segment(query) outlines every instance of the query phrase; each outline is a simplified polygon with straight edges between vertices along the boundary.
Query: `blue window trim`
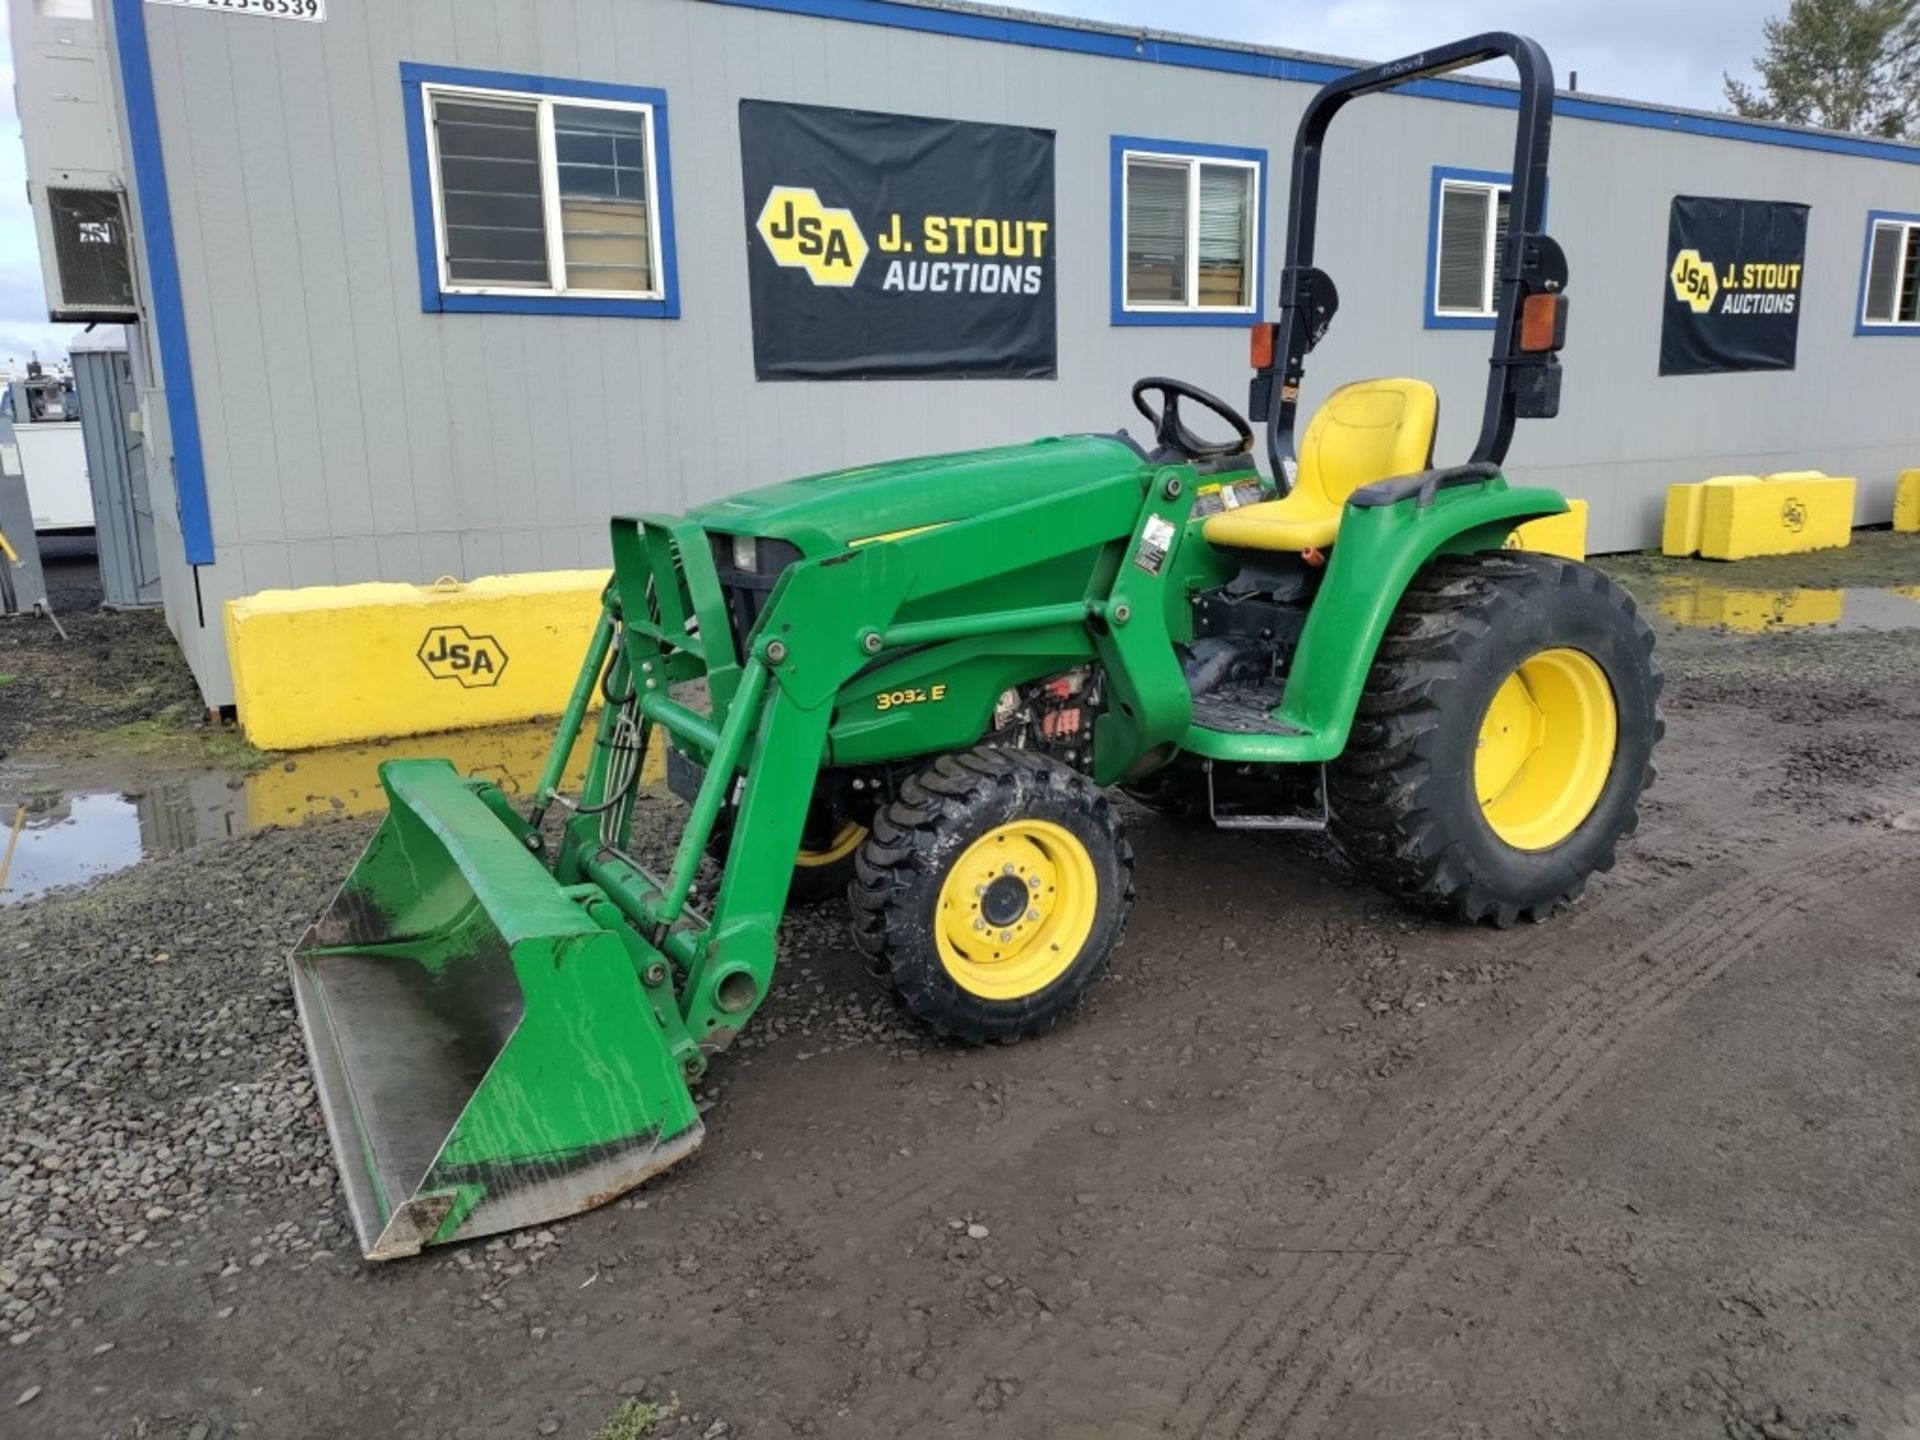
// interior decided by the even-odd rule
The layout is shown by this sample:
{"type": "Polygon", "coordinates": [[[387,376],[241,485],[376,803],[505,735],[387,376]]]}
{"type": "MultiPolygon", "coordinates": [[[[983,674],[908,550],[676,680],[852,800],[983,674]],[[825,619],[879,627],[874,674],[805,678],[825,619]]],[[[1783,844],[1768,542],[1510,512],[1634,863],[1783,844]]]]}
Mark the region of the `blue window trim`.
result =
{"type": "Polygon", "coordinates": [[[496,313],[678,319],[680,312],[671,177],[667,96],[661,89],[402,62],[401,68],[422,306],[426,313],[496,313]],[[441,289],[422,86],[430,84],[470,87],[546,97],[585,99],[649,105],[653,115],[653,155],[659,211],[662,296],[656,299],[627,299],[599,296],[477,295],[445,292],[441,289]]]}
{"type": "Polygon", "coordinates": [[[1110,143],[1110,290],[1111,324],[1115,326],[1161,326],[1250,327],[1263,317],[1268,233],[1268,151],[1262,149],[1132,136],[1114,135],[1110,143]],[[1199,310],[1163,311],[1128,310],[1125,305],[1124,207],[1124,156],[1130,151],[1184,158],[1232,160],[1257,164],[1257,219],[1251,288],[1252,310],[1215,313],[1199,310]]]}
{"type": "Polygon", "coordinates": [[[1432,169],[1429,224],[1423,298],[1424,328],[1431,330],[1493,330],[1497,322],[1495,317],[1448,315],[1439,312],[1437,303],[1438,259],[1442,189],[1444,182],[1451,180],[1483,185],[1512,186],[1512,172],[1477,171],[1436,164],[1432,169]]]}
{"type": "Polygon", "coordinates": [[[1920,321],[1866,323],[1865,310],[1873,237],[1876,223],[1893,222],[1920,226],[1920,214],[1874,210],[1866,216],[1860,284],[1856,305],[1854,335],[1861,337],[1879,338],[1890,337],[1920,337],[1920,321]]]}
{"type": "Polygon", "coordinates": [[[215,560],[203,448],[181,282],[152,75],[144,0],[113,0],[114,38],[119,55],[122,90],[128,114],[129,146],[137,191],[157,350],[161,366],[173,453],[173,477],[185,558],[190,566],[211,565],[215,560]]]}

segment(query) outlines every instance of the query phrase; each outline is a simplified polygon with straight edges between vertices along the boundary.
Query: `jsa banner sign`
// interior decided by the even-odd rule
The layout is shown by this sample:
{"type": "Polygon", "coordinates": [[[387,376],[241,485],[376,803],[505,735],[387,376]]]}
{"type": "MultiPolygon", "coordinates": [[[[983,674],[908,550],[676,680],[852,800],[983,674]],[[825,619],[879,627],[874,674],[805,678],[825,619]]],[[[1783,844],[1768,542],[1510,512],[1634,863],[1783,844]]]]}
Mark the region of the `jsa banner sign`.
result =
{"type": "Polygon", "coordinates": [[[755,370],[760,379],[955,378],[1052,378],[1056,372],[1053,131],[749,100],[740,103],[755,370]]]}
{"type": "Polygon", "coordinates": [[[1796,361],[1799,304],[1805,261],[1808,207],[1796,203],[1676,196],[1670,210],[1667,283],[1659,372],[1662,376],[1752,370],[1792,370],[1796,361]]]}

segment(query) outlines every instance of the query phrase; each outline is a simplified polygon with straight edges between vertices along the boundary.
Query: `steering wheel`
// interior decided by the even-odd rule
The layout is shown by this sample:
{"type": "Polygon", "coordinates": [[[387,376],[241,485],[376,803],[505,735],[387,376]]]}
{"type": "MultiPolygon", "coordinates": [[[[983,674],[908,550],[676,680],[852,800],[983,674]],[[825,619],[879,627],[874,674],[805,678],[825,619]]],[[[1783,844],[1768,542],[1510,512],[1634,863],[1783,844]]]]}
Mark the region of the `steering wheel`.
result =
{"type": "Polygon", "coordinates": [[[1198,461],[1250,453],[1254,438],[1251,424],[1223,400],[1186,382],[1162,376],[1147,376],[1135,382],[1130,393],[1135,407],[1154,427],[1157,452],[1173,452],[1185,459],[1198,461]],[[1227,422],[1236,431],[1232,441],[1207,442],[1192,433],[1180,419],[1179,404],[1182,398],[1192,400],[1227,422]],[[1151,408],[1146,397],[1156,391],[1162,397],[1159,410],[1151,408]]]}

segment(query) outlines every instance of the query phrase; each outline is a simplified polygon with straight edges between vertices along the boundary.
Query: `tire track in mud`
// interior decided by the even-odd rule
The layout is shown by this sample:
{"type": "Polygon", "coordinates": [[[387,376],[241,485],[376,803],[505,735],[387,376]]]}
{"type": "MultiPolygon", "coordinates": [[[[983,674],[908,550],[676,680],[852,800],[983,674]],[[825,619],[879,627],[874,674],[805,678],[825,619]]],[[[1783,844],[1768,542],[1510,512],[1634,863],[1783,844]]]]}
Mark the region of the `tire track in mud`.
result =
{"type": "MultiPolygon", "coordinates": [[[[938,1392],[946,1406],[970,1407],[982,1375],[1022,1375],[1035,1392],[1053,1395],[1048,1423],[1095,1423],[1070,1396],[1099,1396],[1100,1424],[1107,1435],[1162,1434],[1166,1399],[1178,1390],[1196,1326],[1218,1315],[1218,1300],[1199,1292],[1216,1277],[1206,1267],[1207,1229],[1178,1238],[1164,1237],[1182,1257],[1165,1263],[1166,1290],[1123,1356],[1097,1358],[1076,1350],[1071,1366],[1057,1363],[1029,1331],[975,1327],[964,1339],[964,1363],[949,1365],[938,1392]]],[[[1086,1111],[1076,1109],[1064,1115],[1046,1105],[1029,1105],[1016,1109],[990,1130],[926,1154],[926,1164],[850,1198],[868,1233],[883,1233],[942,1212],[938,1202],[964,1180],[971,1185],[983,1171],[1023,1167],[1028,1156],[1063,1128],[1083,1129],[1086,1111]]],[[[1644,886],[1610,885],[1553,928],[1558,942],[1606,944],[1647,905],[1644,886]]],[[[1706,902],[1716,885],[1738,880],[1740,872],[1729,869],[1721,873],[1697,872],[1662,885],[1664,897],[1685,907],[1706,902]]],[[[1122,1248],[1106,1254],[1096,1263],[1136,1269],[1140,1258],[1122,1248]]],[[[824,1219],[800,1229],[828,1228],[824,1219]]]]}
{"type": "MultiPolygon", "coordinates": [[[[929,1156],[928,1162],[849,1197],[842,1203],[858,1208],[869,1231],[903,1223],[936,1207],[933,1201],[950,1192],[957,1178],[973,1179],[986,1166],[1012,1163],[1045,1141],[1061,1125],[1078,1125],[1080,1111],[1063,1116],[1039,1105],[1027,1104],[1014,1109],[993,1126],[929,1156]]],[[[1625,921],[1644,905],[1644,894],[1636,888],[1623,885],[1610,888],[1604,897],[1581,904],[1567,919],[1574,923],[1558,927],[1561,938],[1572,938],[1582,932],[1602,932],[1610,921],[1625,921]]],[[[830,1216],[815,1215],[804,1228],[830,1221],[830,1216]]]]}
{"type": "Polygon", "coordinates": [[[1806,862],[1747,874],[1684,911],[1642,944],[1609,961],[1554,1003],[1549,1017],[1496,1058],[1481,1079],[1431,1115],[1413,1121],[1363,1168],[1360,1191],[1331,1195],[1300,1228],[1294,1253],[1281,1255],[1273,1278],[1188,1381],[1168,1428],[1181,1436],[1246,1436],[1309,1433],[1339,1393],[1355,1362],[1404,1307],[1391,1304],[1394,1280],[1417,1273],[1487,1205],[1496,1189],[1607,1072],[1605,1060],[1627,1037],[1710,982],[1773,924],[1821,896],[1913,860],[1878,835],[1872,843],[1846,844],[1806,862]]]}

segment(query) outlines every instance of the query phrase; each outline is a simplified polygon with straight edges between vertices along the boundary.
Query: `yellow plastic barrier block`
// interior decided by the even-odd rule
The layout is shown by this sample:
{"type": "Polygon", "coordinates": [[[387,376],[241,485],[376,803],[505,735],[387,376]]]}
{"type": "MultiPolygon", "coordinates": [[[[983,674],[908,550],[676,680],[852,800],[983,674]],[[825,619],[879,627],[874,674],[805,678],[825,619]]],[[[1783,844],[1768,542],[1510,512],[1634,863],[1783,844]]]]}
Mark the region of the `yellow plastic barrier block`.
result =
{"type": "Polygon", "coordinates": [[[1920,468],[1900,472],[1896,487],[1893,521],[1893,529],[1898,532],[1915,533],[1920,531],[1920,468]]]}
{"type": "Polygon", "coordinates": [[[1856,481],[1849,477],[1800,478],[1808,472],[1793,472],[1757,485],[1707,486],[1699,554],[1706,558],[1728,560],[1844,547],[1850,543],[1856,481]]]}
{"type": "Polygon", "coordinates": [[[239,719],[251,742],[264,749],[291,750],[508,723],[557,713],[564,707],[598,612],[605,571],[561,571],[485,577],[463,584],[449,581],[430,586],[382,583],[267,591],[227,602],[225,624],[239,719]]]}
{"type": "Polygon", "coordinates": [[[1565,513],[1528,522],[1516,528],[1506,541],[1506,548],[1551,555],[1577,561],[1586,560],[1586,542],[1589,506],[1586,499],[1569,499],[1569,509],[1565,513]]]}
{"type": "Polygon", "coordinates": [[[1759,483],[1759,477],[1754,475],[1725,475],[1698,482],[1674,484],[1668,487],[1662,534],[1662,553],[1668,556],[1687,557],[1699,553],[1704,519],[1707,487],[1759,483]]]}

